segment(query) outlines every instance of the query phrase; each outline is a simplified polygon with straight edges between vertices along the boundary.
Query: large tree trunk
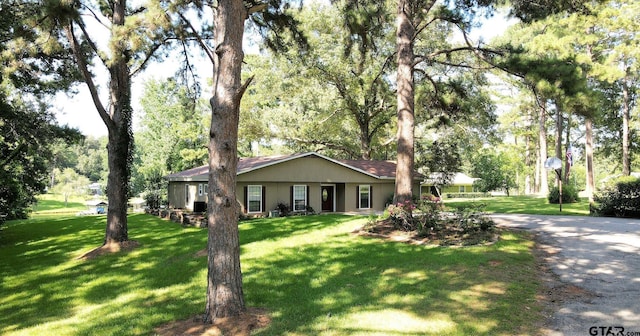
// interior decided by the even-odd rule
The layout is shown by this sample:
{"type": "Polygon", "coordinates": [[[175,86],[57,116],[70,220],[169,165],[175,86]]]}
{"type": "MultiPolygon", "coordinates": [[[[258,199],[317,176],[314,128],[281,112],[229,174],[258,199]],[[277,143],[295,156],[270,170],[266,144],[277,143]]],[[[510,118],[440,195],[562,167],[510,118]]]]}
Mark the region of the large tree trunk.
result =
{"type": "Polygon", "coordinates": [[[245,308],[242,284],[238,230],[238,221],[239,209],[236,196],[237,149],[239,110],[240,102],[244,89],[241,83],[241,68],[243,59],[242,42],[244,30],[244,22],[248,14],[242,0],[219,0],[214,14],[215,36],[214,79],[214,91],[211,100],[212,114],[209,147],[208,239],[208,271],[205,322],[214,322],[216,318],[239,315],[245,308]]]}
{"type": "Polygon", "coordinates": [[[539,146],[539,171],[540,177],[538,190],[539,194],[543,196],[547,196],[549,192],[548,181],[548,177],[547,170],[543,167],[544,163],[547,158],[547,140],[546,117],[547,113],[546,108],[546,99],[541,98],[540,101],[539,124],[539,134],[538,138],[539,146]]]}
{"type": "Polygon", "coordinates": [[[109,173],[107,185],[108,208],[104,244],[118,243],[128,241],[127,210],[130,172],[133,148],[133,138],[131,128],[132,117],[131,96],[131,73],[128,65],[130,52],[128,44],[123,40],[119,40],[113,31],[125,24],[126,10],[126,0],[113,1],[111,22],[113,27],[110,45],[112,56],[107,65],[110,77],[109,86],[109,96],[110,108],[107,112],[99,97],[97,87],[94,83],[92,74],[88,68],[88,60],[86,54],[82,52],[79,40],[75,36],[72,20],[65,23],[64,30],[83,78],[90,92],[93,101],[98,113],[108,129],[108,161],[109,173]]]}
{"type": "Polygon", "coordinates": [[[586,132],[585,137],[585,149],[586,171],[586,187],[585,191],[589,199],[589,203],[593,203],[593,195],[595,188],[594,178],[593,155],[593,132],[592,117],[585,117],[585,128],[586,132]]]}
{"type": "Polygon", "coordinates": [[[412,199],[412,188],[414,165],[414,89],[413,63],[414,59],[413,40],[415,33],[415,28],[411,21],[413,14],[413,10],[409,0],[399,0],[397,11],[397,33],[396,37],[398,57],[397,86],[397,112],[398,124],[397,163],[394,202],[403,202],[412,199]]]}
{"type": "MultiPolygon", "coordinates": [[[[118,243],[128,240],[127,207],[129,190],[128,181],[129,183],[133,141],[131,133],[131,110],[130,103],[121,102],[118,104],[113,104],[113,109],[117,111],[115,115],[119,115],[123,118],[129,120],[115,123],[116,126],[109,128],[108,143],[107,147],[108,157],[108,165],[109,171],[107,185],[108,208],[107,217],[107,223],[104,242],[105,244],[118,243]]],[[[118,96],[129,96],[129,93],[119,92],[118,96]]]]}
{"type": "Polygon", "coordinates": [[[626,78],[624,78],[622,86],[623,103],[622,110],[622,123],[623,121],[622,130],[622,174],[625,176],[629,176],[631,172],[630,149],[630,125],[630,118],[629,89],[626,78]]]}
{"type": "MultiPolygon", "coordinates": [[[[131,124],[132,118],[131,95],[131,76],[128,65],[128,47],[125,41],[111,42],[118,45],[113,48],[121,53],[113,56],[112,62],[109,67],[110,79],[109,85],[110,101],[110,115],[113,123],[108,124],[108,162],[109,172],[107,184],[108,210],[107,215],[107,225],[105,235],[105,244],[116,243],[128,240],[127,210],[130,170],[132,159],[132,137],[131,124]]],[[[124,26],[126,14],[126,0],[114,2],[112,22],[114,26],[124,26]]]]}

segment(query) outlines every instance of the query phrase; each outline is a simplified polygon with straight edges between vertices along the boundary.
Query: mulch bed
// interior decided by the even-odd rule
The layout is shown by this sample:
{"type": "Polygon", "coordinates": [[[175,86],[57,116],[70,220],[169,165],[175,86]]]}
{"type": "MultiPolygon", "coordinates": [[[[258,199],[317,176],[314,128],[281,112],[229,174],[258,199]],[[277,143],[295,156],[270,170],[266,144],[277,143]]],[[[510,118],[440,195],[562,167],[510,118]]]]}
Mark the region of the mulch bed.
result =
{"type": "Polygon", "coordinates": [[[409,244],[424,245],[447,246],[467,246],[491,244],[498,240],[499,236],[497,229],[470,233],[465,233],[457,227],[451,226],[447,226],[436,231],[432,231],[427,234],[420,235],[415,231],[406,231],[398,229],[391,220],[387,219],[376,221],[373,225],[369,224],[353,232],[358,235],[369,237],[378,238],[389,241],[403,242],[409,244]]]}
{"type": "Polygon", "coordinates": [[[199,316],[185,320],[172,322],[154,329],[155,334],[163,336],[172,336],[176,335],[193,336],[219,336],[226,335],[249,336],[252,330],[264,328],[270,324],[271,320],[266,310],[255,308],[249,308],[239,316],[226,318],[219,318],[212,324],[203,324],[201,315],[199,316]]]}
{"type": "Polygon", "coordinates": [[[102,255],[119,252],[122,251],[127,252],[133,250],[141,245],[139,242],[132,240],[128,240],[123,242],[117,243],[112,243],[103,245],[85,253],[77,258],[83,260],[90,260],[102,255]]]}

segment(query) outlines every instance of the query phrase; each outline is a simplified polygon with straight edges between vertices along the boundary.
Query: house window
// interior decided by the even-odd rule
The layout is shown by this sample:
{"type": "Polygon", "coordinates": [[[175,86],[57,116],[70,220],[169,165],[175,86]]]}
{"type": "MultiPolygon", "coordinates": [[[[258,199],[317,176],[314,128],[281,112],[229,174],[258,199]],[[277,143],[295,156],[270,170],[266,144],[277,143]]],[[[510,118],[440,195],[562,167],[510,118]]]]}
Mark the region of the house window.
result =
{"type": "Polygon", "coordinates": [[[198,187],[198,195],[201,196],[203,195],[203,184],[199,184],[198,187]]]}
{"type": "Polygon", "coordinates": [[[247,188],[247,213],[257,213],[262,212],[263,207],[262,206],[262,185],[249,185],[247,188]]]}
{"type": "Polygon", "coordinates": [[[203,189],[204,187],[204,194],[207,195],[208,193],[208,184],[204,184],[203,189]]]}
{"type": "Polygon", "coordinates": [[[293,211],[304,211],[306,210],[307,202],[307,186],[305,185],[294,185],[293,188],[293,211]]]}
{"type": "Polygon", "coordinates": [[[371,208],[371,186],[369,185],[360,185],[358,188],[358,200],[359,200],[358,204],[360,209],[367,209],[371,208]]]}
{"type": "Polygon", "coordinates": [[[460,193],[464,193],[465,191],[465,186],[459,186],[459,191],[460,193]]]}

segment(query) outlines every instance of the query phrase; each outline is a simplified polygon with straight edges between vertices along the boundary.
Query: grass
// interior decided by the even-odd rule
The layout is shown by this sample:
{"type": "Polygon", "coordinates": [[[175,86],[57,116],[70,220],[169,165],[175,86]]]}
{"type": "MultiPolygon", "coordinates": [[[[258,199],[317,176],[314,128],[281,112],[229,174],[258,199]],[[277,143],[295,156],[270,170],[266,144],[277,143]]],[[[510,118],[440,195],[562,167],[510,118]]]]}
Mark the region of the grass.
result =
{"type": "Polygon", "coordinates": [[[87,210],[87,207],[85,203],[85,199],[81,197],[75,196],[70,197],[66,205],[63,196],[56,194],[43,194],[37,196],[38,202],[33,207],[33,211],[32,215],[37,216],[48,216],[52,215],[57,216],[65,214],[75,214],[81,211],[87,210]]]}
{"type": "Polygon", "coordinates": [[[445,206],[452,207],[467,206],[480,203],[486,205],[485,211],[491,213],[527,214],[548,215],[566,215],[589,216],[589,203],[585,200],[581,200],[580,202],[562,205],[562,212],[559,212],[559,204],[549,204],[547,198],[527,196],[511,196],[509,197],[492,197],[472,199],[446,199],[444,202],[445,206]]]}
{"type": "MultiPolygon", "coordinates": [[[[352,231],[366,222],[366,218],[337,215],[314,216],[252,220],[240,223],[241,250],[245,298],[248,306],[266,308],[272,315],[272,324],[265,329],[256,331],[256,335],[491,335],[537,334],[537,323],[543,319],[536,295],[540,285],[536,276],[536,264],[531,252],[533,245],[528,234],[505,232],[499,242],[488,246],[457,248],[439,248],[388,242],[351,235],[352,231]]],[[[105,218],[99,216],[44,218],[8,222],[0,234],[0,335],[54,334],[59,335],[151,335],[155,327],[170,321],[190,318],[204,311],[206,284],[206,258],[194,255],[206,246],[206,230],[187,228],[146,215],[129,216],[129,237],[140,242],[141,246],[132,252],[103,256],[93,260],[76,260],[79,255],[99,245],[103,237],[105,218]]]]}

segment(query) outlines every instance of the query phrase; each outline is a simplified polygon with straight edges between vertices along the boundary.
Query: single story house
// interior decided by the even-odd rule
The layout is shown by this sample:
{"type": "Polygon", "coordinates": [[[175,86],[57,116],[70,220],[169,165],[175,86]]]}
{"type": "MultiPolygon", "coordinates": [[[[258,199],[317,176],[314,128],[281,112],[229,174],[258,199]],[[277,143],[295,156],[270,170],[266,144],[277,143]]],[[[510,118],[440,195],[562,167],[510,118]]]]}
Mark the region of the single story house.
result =
{"type": "Polygon", "coordinates": [[[452,177],[447,183],[441,173],[433,173],[421,183],[421,194],[430,194],[438,197],[442,197],[442,195],[458,193],[469,193],[478,191],[473,186],[475,181],[479,180],[479,178],[473,178],[463,173],[457,172],[452,177]]]}
{"type": "MultiPolygon", "coordinates": [[[[313,152],[299,154],[246,158],[238,159],[236,194],[243,213],[250,215],[267,215],[281,203],[287,204],[293,212],[305,212],[310,207],[316,212],[362,212],[383,211],[395,188],[396,163],[391,161],[349,160],[338,160],[313,152]]],[[[206,165],[166,176],[169,183],[168,198],[170,208],[179,208],[197,212],[206,211],[208,188],[208,166],[206,165]]],[[[418,173],[414,173],[414,193],[418,195],[420,182],[424,177],[418,173]]]]}

